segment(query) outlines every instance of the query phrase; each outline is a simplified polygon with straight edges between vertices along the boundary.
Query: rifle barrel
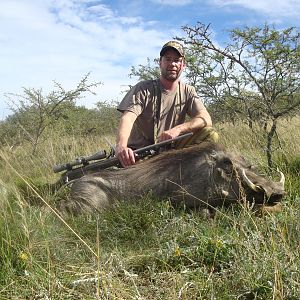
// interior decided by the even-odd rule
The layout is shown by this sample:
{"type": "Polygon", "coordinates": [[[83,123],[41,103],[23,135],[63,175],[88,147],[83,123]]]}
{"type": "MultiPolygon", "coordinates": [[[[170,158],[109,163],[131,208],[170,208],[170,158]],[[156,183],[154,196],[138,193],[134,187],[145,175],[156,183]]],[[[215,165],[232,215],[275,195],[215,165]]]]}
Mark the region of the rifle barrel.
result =
{"type": "Polygon", "coordinates": [[[155,144],[149,145],[135,150],[134,153],[138,154],[148,150],[154,150],[166,145],[171,144],[179,140],[192,136],[193,134],[192,132],[188,132],[190,133],[183,134],[176,137],[172,139],[164,140],[166,141],[159,142],[155,144]]]}
{"type": "MultiPolygon", "coordinates": [[[[95,170],[102,170],[106,168],[114,166],[118,166],[120,162],[117,157],[113,157],[105,159],[106,158],[106,154],[105,150],[102,150],[88,157],[84,157],[78,158],[73,161],[72,162],[54,166],[53,170],[55,173],[63,171],[67,171],[62,175],[64,177],[66,182],[75,179],[79,178],[85,175],[88,171],[95,170]],[[92,160],[99,160],[89,164],[87,163],[92,160]],[[82,166],[73,169],[73,167],[80,165],[82,166]]],[[[191,136],[194,134],[191,132],[179,136],[175,138],[166,140],[155,144],[150,145],[134,150],[134,154],[142,154],[148,151],[152,150],[156,151],[161,147],[172,144],[177,141],[191,136]]]]}
{"type": "Polygon", "coordinates": [[[63,175],[64,179],[65,177],[65,182],[71,181],[72,180],[77,179],[87,174],[87,172],[93,170],[97,171],[98,170],[102,170],[109,167],[116,166],[120,163],[117,157],[113,157],[105,160],[100,160],[93,163],[70,170],[67,170],[63,175]]]}

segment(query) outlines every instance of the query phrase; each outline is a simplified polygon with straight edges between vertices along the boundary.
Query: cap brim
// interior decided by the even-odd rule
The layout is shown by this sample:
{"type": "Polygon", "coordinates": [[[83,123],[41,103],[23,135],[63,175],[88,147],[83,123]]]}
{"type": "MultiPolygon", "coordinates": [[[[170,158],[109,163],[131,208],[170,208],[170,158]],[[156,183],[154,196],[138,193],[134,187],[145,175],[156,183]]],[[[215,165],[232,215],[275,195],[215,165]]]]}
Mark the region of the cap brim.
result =
{"type": "Polygon", "coordinates": [[[184,57],[183,53],[182,53],[176,48],[171,46],[167,46],[163,48],[160,52],[160,56],[163,56],[167,50],[172,49],[178,52],[178,54],[182,56],[183,57],[184,57]]]}

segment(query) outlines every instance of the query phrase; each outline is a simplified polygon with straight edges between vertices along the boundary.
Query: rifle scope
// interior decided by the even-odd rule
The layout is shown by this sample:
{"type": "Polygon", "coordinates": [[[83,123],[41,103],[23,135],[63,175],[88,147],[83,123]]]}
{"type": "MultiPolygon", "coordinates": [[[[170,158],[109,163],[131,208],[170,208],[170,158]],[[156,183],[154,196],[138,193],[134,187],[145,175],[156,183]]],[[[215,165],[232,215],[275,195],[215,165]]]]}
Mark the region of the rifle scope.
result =
{"type": "Polygon", "coordinates": [[[106,151],[104,150],[100,150],[100,151],[90,156],[86,157],[79,157],[77,158],[73,161],[67,163],[56,165],[53,168],[54,173],[57,173],[66,170],[72,170],[72,169],[74,166],[83,165],[83,166],[88,165],[90,161],[103,159],[106,158],[106,151]]]}

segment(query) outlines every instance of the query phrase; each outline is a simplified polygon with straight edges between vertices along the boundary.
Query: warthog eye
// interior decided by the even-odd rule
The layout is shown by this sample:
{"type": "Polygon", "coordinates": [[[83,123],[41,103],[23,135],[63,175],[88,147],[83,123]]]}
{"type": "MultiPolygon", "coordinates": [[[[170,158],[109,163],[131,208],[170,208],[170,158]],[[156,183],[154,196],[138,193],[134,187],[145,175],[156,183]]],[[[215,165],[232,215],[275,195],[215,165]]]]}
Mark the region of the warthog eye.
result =
{"type": "Polygon", "coordinates": [[[217,170],[218,169],[225,170],[223,171],[227,174],[231,174],[232,172],[232,168],[233,164],[230,158],[226,157],[224,158],[219,162],[217,170]]]}

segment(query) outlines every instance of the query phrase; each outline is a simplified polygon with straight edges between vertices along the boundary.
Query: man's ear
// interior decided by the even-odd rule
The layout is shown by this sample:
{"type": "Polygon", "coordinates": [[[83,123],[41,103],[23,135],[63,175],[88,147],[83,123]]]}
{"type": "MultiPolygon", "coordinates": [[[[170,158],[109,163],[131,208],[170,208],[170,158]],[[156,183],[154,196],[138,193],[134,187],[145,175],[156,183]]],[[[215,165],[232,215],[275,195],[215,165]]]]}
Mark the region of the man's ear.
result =
{"type": "Polygon", "coordinates": [[[182,69],[186,67],[186,61],[183,57],[182,68],[182,69]]]}
{"type": "Polygon", "coordinates": [[[158,61],[159,67],[161,67],[162,60],[162,56],[160,56],[159,63],[158,61]]]}

